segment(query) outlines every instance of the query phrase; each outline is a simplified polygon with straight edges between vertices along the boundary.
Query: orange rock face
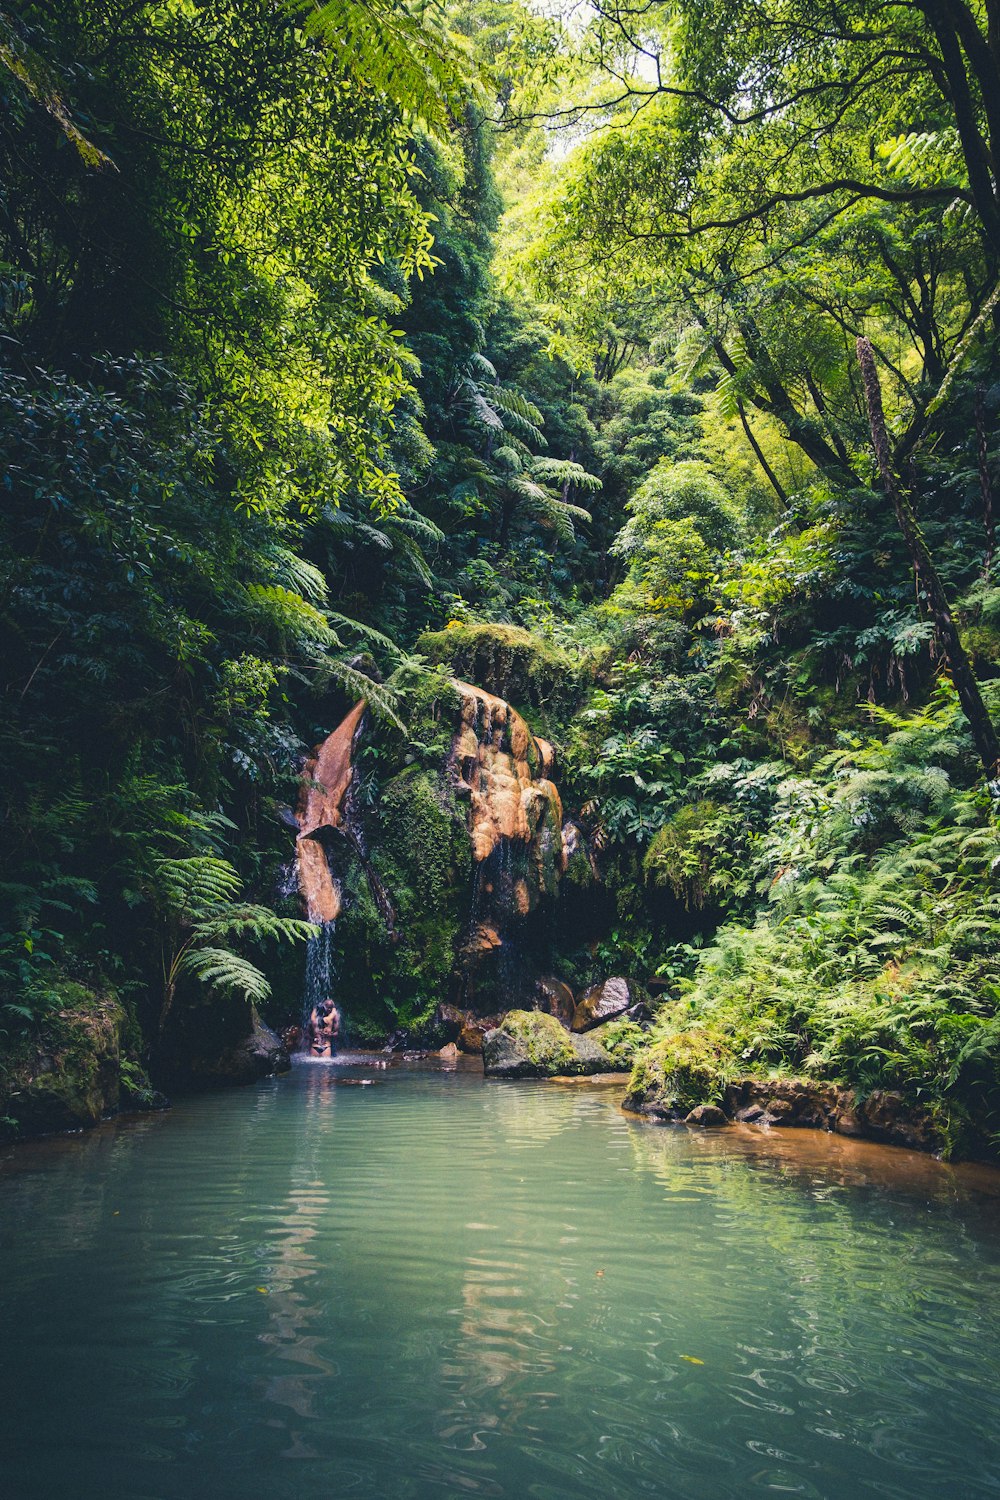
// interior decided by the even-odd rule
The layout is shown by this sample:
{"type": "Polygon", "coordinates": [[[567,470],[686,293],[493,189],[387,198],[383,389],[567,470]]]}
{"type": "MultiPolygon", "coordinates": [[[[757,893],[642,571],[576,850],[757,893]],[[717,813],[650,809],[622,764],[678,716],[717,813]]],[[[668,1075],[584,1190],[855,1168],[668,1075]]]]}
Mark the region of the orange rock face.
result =
{"type": "Polygon", "coordinates": [[[296,843],[296,859],[299,889],[305,899],[309,920],[320,923],[335,921],[341,911],[341,894],[339,885],[333,878],[323,844],[317,836],[323,829],[336,829],[343,822],[343,809],[352,774],[352,759],[354,743],[366,706],[362,699],[316,750],[314,756],[306,763],[299,807],[300,830],[296,843]]]}
{"type": "MultiPolygon", "coordinates": [[[[451,752],[454,766],[469,789],[471,834],[474,860],[482,861],[489,857],[503,839],[531,845],[535,856],[538,891],[546,887],[548,870],[562,869],[561,802],[555,785],[544,773],[551,768],[555,755],[547,741],[536,741],[524,719],[503,700],[475,686],[457,680],[453,683],[462,698],[462,718],[451,752]]],[[[516,891],[517,908],[525,915],[532,905],[534,894],[526,885],[516,891]]]]}

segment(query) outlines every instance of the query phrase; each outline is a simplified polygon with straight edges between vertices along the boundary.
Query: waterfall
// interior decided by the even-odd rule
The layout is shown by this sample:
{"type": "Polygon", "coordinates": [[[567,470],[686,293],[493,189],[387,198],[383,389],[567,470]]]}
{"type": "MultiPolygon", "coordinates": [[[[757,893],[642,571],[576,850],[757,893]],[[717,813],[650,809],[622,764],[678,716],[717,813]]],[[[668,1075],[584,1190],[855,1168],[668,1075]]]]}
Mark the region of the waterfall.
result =
{"type": "Polygon", "coordinates": [[[298,816],[299,832],[296,842],[296,880],[310,919],[320,930],[307,944],[302,1020],[303,1050],[308,1050],[311,1018],[319,1005],[332,999],[336,976],[333,959],[336,924],[342,905],[342,889],[330,866],[328,841],[337,830],[346,831],[345,810],[353,775],[353,749],[367,705],[361,700],[313,754],[306,764],[298,816]]]}
{"type": "Polygon", "coordinates": [[[308,941],[306,955],[302,1021],[303,1032],[305,1036],[312,1011],[322,1000],[331,997],[336,976],[333,961],[333,944],[336,927],[335,921],[321,923],[317,935],[308,941]]]}
{"type": "Polygon", "coordinates": [[[529,917],[544,897],[555,895],[564,866],[561,801],[552,777],[556,751],[547,741],[534,738],[525,720],[511,705],[480,688],[454,680],[462,701],[462,715],[451,753],[451,763],[458,778],[459,794],[467,798],[474,865],[468,928],[463,947],[462,997],[468,1000],[484,967],[504,1004],[511,1004],[527,989],[526,930],[529,917]]]}

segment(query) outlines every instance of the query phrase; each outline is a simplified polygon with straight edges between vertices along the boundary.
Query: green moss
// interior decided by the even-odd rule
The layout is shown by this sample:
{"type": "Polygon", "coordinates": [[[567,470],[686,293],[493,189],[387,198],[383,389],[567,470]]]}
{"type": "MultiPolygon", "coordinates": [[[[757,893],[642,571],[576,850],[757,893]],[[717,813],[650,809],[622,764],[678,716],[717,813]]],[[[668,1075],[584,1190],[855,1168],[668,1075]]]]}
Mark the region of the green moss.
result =
{"type": "Polygon", "coordinates": [[[593,1029],[586,1034],[607,1052],[616,1067],[624,1069],[632,1066],[637,1055],[647,1040],[647,1036],[640,1026],[626,1018],[615,1018],[593,1029]]]}
{"type": "Polygon", "coordinates": [[[417,649],[431,662],[446,665],[453,674],[493,693],[518,706],[556,711],[568,709],[577,704],[590,671],[590,666],[563,649],[526,630],[512,626],[481,623],[469,625],[453,625],[442,631],[428,633],[419,638],[417,649]]]}
{"type": "Polygon", "coordinates": [[[385,784],[370,837],[373,867],[393,905],[395,932],[389,934],[362,872],[352,867],[347,881],[348,904],[338,929],[345,1006],[354,1026],[415,1029],[427,1021],[448,990],[457,945],[466,917],[472,857],[464,812],[442,780],[415,763],[385,784]]]}
{"type": "Polygon", "coordinates": [[[637,1057],[633,1067],[626,1103],[633,1107],[642,1103],[683,1116],[697,1105],[705,1103],[720,1104],[725,1088],[735,1072],[735,1060],[727,1039],[720,1033],[706,1027],[662,1033],[637,1057]]]}
{"type": "Polygon", "coordinates": [[[576,1065],[577,1059],[566,1030],[556,1018],[543,1012],[511,1011],[502,1020],[500,1029],[522,1043],[532,1065],[549,1072],[572,1071],[576,1065]]]}
{"type": "Polygon", "coordinates": [[[49,981],[51,1008],[31,1034],[21,1037],[16,1047],[8,1051],[0,1077],[0,1116],[4,1117],[6,1134],[28,1135],[95,1124],[108,1111],[117,1108],[120,1095],[123,1039],[129,1022],[124,1008],[114,993],[98,993],[71,979],[49,981]]]}

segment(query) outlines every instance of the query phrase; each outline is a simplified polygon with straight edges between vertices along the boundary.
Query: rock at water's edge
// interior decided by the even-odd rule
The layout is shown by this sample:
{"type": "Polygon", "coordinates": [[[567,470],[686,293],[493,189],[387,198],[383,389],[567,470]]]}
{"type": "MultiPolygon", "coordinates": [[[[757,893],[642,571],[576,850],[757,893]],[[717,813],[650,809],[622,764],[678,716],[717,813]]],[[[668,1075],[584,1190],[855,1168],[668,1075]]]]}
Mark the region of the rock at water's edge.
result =
{"type": "Polygon", "coordinates": [[[585,1032],[601,1023],[624,1014],[632,1005],[635,998],[629,981],[620,977],[612,977],[590,987],[579,996],[573,1014],[571,1026],[575,1033],[585,1032]]]}
{"type": "Polygon", "coordinates": [[[485,1036],[499,1025],[501,1019],[500,1015],[484,1016],[476,1016],[470,1012],[465,1014],[462,1027],[457,1040],[458,1047],[463,1053],[477,1055],[482,1054],[485,1036]]]}
{"type": "Polygon", "coordinates": [[[692,1109],[684,1119],[683,1124],[705,1128],[729,1126],[731,1122],[722,1109],[712,1104],[701,1104],[692,1109]]]}
{"type": "Polygon", "coordinates": [[[542,976],[535,981],[536,1008],[553,1016],[568,1028],[573,1020],[575,1005],[573,993],[569,986],[553,976],[542,976]]]}
{"type": "Polygon", "coordinates": [[[37,1040],[0,1075],[0,1114],[8,1119],[4,1134],[23,1137],[91,1127],[120,1106],[122,1036],[126,1025],[125,1011],[115,997],[95,995],[74,984],[63,987],[75,1002],[46,1019],[37,1040]]]}
{"type": "Polygon", "coordinates": [[[744,1078],[729,1085],[722,1094],[721,1107],[704,1102],[686,1112],[679,1107],[674,1078],[646,1078],[644,1088],[631,1088],[622,1105],[627,1111],[663,1121],[682,1121],[688,1124],[721,1124],[726,1120],[779,1128],[812,1128],[924,1151],[937,1151],[944,1145],[940,1130],[928,1114],[908,1104],[899,1094],[877,1090],[862,1099],[849,1087],[810,1080],[744,1078]]]}
{"type": "Polygon", "coordinates": [[[214,1057],[202,1057],[192,1060],[190,1071],[193,1079],[200,1083],[239,1084],[252,1083],[276,1073],[287,1071],[291,1065],[289,1055],[277,1034],[263,1022],[255,1007],[250,1006],[250,1033],[214,1057]]]}
{"type": "Polygon", "coordinates": [[[590,1037],[573,1036],[554,1017],[541,1012],[512,1011],[505,1016],[500,1026],[488,1032],[483,1043],[484,1072],[489,1076],[512,1078],[570,1076],[615,1071],[616,1065],[608,1052],[590,1037]]]}

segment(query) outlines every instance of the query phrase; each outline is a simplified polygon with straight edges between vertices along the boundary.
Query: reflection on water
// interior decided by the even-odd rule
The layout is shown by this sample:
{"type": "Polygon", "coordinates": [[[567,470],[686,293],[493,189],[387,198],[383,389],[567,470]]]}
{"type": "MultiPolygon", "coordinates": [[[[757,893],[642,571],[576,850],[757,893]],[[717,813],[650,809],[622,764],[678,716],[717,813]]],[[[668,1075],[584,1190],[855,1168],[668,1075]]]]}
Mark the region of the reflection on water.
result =
{"type": "Polygon", "coordinates": [[[822,1498],[984,1496],[1000,1492],[995,1436],[1000,1415],[1000,1175],[820,1135],[655,1128],[620,1114],[614,1093],[592,1087],[486,1083],[470,1069],[385,1068],[341,1058],[336,1065],[307,1065],[258,1089],[186,1102],[171,1114],[0,1155],[0,1477],[3,1500],[98,1499],[115,1492],[131,1500],[328,1500],[332,1497],[662,1497],[666,1500],[743,1500],[757,1492],[822,1498]]]}

